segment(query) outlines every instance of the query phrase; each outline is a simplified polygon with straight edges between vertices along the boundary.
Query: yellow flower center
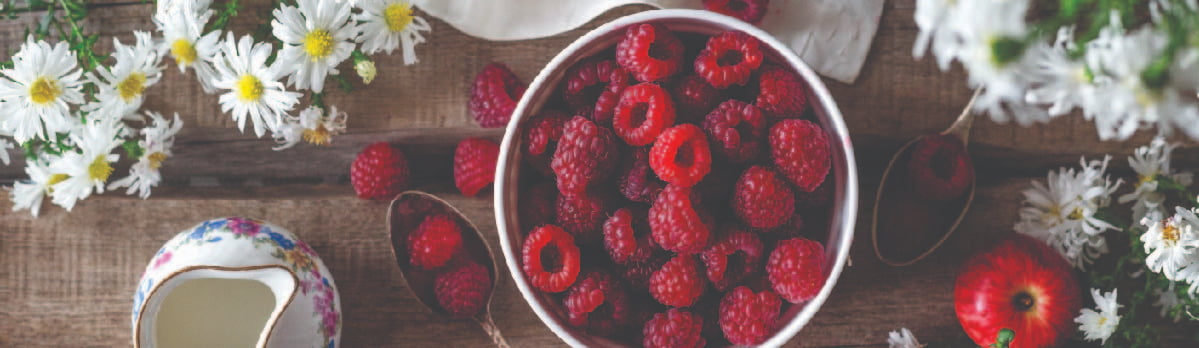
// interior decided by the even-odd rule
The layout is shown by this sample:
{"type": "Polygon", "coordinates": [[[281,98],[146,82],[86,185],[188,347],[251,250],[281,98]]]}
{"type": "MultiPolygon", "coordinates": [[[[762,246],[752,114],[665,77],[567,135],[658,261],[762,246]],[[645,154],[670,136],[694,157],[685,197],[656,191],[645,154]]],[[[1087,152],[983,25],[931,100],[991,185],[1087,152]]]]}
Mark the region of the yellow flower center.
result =
{"type": "Polygon", "coordinates": [[[1161,238],[1166,241],[1173,243],[1176,243],[1180,239],[1180,235],[1177,227],[1172,223],[1168,221],[1164,221],[1161,233],[1161,238]]]}
{"type": "Polygon", "coordinates": [[[384,12],[384,19],[389,29],[393,32],[399,32],[405,29],[413,20],[413,11],[407,2],[399,2],[389,5],[384,12]]]}
{"type": "Polygon", "coordinates": [[[1068,219],[1073,220],[1081,220],[1083,217],[1084,210],[1081,208],[1076,207],[1067,217],[1068,219]]]}
{"type": "Polygon", "coordinates": [[[179,64],[186,66],[196,61],[197,57],[197,53],[193,44],[185,39],[178,39],[171,45],[171,53],[179,64]]]}
{"type": "Polygon", "coordinates": [[[148,159],[150,168],[156,170],[160,168],[163,161],[165,161],[168,157],[168,155],[162,152],[155,152],[148,155],[147,158],[148,159]]]}
{"type": "Polygon", "coordinates": [[[62,182],[70,178],[67,174],[52,174],[48,179],[46,183],[47,191],[53,192],[52,186],[62,182]]]}
{"type": "Polygon", "coordinates": [[[96,157],[88,167],[88,176],[93,180],[106,181],[113,171],[112,167],[107,160],[105,155],[100,155],[96,157]]]}
{"type": "Polygon", "coordinates": [[[145,88],[146,76],[140,72],[133,72],[124,80],[118,84],[117,89],[122,99],[126,102],[130,102],[135,98],[141,96],[145,88]]]}
{"type": "Polygon", "coordinates": [[[264,87],[261,81],[253,75],[249,74],[244,74],[239,80],[236,86],[239,98],[244,102],[254,102],[260,99],[264,91],[264,87]]]}
{"type": "Polygon", "coordinates": [[[316,129],[305,129],[302,134],[302,138],[307,142],[311,144],[325,146],[330,144],[332,135],[323,125],[319,125],[316,129]]]}
{"type": "Polygon", "coordinates": [[[56,81],[51,80],[44,76],[40,76],[30,85],[29,92],[31,100],[36,104],[43,105],[50,103],[56,100],[62,91],[58,86],[56,81]]]}
{"type": "Polygon", "coordinates": [[[330,32],[324,29],[317,29],[308,33],[305,37],[303,43],[305,50],[311,58],[312,61],[316,61],[327,56],[332,52],[334,44],[333,38],[330,32]]]}
{"type": "Polygon", "coordinates": [[[1156,179],[1156,174],[1152,175],[1139,175],[1138,177],[1138,181],[1134,184],[1134,188],[1138,188],[1142,185],[1153,181],[1156,179]]]}

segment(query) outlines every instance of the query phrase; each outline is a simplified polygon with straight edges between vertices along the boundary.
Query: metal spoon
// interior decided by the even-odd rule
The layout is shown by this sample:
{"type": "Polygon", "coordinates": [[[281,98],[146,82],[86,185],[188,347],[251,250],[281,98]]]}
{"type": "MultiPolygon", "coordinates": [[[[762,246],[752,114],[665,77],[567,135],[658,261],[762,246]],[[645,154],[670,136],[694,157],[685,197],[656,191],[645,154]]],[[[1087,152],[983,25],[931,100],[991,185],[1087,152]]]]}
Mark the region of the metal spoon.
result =
{"type": "Polygon", "coordinates": [[[406,286],[423,306],[431,312],[448,317],[451,316],[438,303],[434,290],[435,273],[411,266],[406,248],[408,235],[416,229],[426,216],[433,214],[446,214],[456,219],[462,231],[464,254],[489,269],[492,281],[483,311],[471,318],[478,323],[491,338],[497,347],[506,348],[510,347],[495,324],[490,309],[498,273],[490,246],[480,233],[476,225],[449,203],[431,194],[419,191],[408,191],[400,194],[392,201],[388,213],[388,225],[393,255],[402,272],[401,276],[406,286]]]}
{"type": "MultiPolygon", "coordinates": [[[[880,249],[878,228],[880,223],[879,218],[880,205],[891,200],[885,200],[884,194],[887,190],[888,185],[906,185],[902,182],[890,183],[893,176],[891,175],[897,164],[906,164],[906,161],[899,161],[906,158],[913,145],[926,136],[920,136],[909,141],[899,148],[897,152],[891,159],[883,173],[881,181],[877,191],[873,209],[871,227],[871,238],[876,256],[884,263],[893,266],[904,266],[912,264],[926,257],[942,245],[960,225],[970,207],[975,195],[975,182],[972,178],[968,192],[964,195],[964,204],[960,204],[960,210],[956,217],[936,242],[912,259],[896,259],[888,256],[880,249]]],[[[971,112],[974,103],[982,90],[978,88],[963,111],[951,126],[940,134],[957,136],[962,142],[964,146],[968,146],[968,139],[974,116],[971,112]]],[[[903,178],[905,175],[896,175],[895,178],[903,178]]],[[[960,202],[963,198],[959,198],[953,202],[960,202]]],[[[916,199],[909,196],[909,201],[916,199]]],[[[894,205],[886,208],[897,208],[894,205]]],[[[884,243],[890,246],[894,243],[884,243]]]]}

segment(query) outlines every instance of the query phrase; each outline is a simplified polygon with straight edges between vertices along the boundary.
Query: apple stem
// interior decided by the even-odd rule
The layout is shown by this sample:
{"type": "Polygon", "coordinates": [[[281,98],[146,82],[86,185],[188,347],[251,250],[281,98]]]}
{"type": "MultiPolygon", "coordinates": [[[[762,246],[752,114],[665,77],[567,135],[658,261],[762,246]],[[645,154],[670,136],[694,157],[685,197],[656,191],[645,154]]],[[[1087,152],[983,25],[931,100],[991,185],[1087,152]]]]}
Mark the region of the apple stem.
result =
{"type": "Polygon", "coordinates": [[[995,348],[1008,348],[1014,338],[1015,333],[1012,329],[1004,328],[998,332],[995,343],[989,346],[995,348]]]}

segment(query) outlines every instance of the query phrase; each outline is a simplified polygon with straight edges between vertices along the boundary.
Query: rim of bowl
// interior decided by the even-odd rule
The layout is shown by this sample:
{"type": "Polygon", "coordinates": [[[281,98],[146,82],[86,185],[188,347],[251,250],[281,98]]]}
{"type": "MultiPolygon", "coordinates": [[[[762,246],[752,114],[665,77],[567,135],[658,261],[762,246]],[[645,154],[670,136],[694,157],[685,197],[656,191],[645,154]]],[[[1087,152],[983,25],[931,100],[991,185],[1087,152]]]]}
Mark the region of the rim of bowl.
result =
{"type": "Polygon", "coordinates": [[[522,296],[542,322],[567,344],[576,347],[587,347],[575,333],[557,322],[557,318],[537,298],[537,290],[528,283],[519,264],[520,250],[515,250],[514,237],[520,235],[519,227],[514,235],[508,228],[517,213],[516,209],[509,209],[508,198],[515,186],[508,183],[519,169],[518,149],[514,147],[521,123],[528,118],[534,90],[554,87],[547,84],[555,71],[570,68],[564,64],[580,51],[588,49],[594,41],[633,24],[667,20],[688,20],[744,32],[758,39],[776,53],[781,62],[792,68],[804,79],[823,114],[820,120],[841,156],[834,156],[833,171],[835,178],[844,184],[837,185],[834,191],[834,212],[830,217],[829,231],[835,231],[825,243],[826,251],[836,245],[835,261],[820,292],[811,300],[803,304],[800,311],[761,346],[781,346],[791,339],[807,324],[828,298],[845,266],[855,230],[858,201],[858,183],[856,161],[851,140],[840,110],[821,79],[791,48],[760,28],[734,18],[708,11],[679,9],[645,11],[619,18],[590,31],[574,41],[548,62],[529,85],[514,111],[503,138],[495,175],[494,200],[495,218],[501,246],[510,275],[520,291],[522,296]]]}

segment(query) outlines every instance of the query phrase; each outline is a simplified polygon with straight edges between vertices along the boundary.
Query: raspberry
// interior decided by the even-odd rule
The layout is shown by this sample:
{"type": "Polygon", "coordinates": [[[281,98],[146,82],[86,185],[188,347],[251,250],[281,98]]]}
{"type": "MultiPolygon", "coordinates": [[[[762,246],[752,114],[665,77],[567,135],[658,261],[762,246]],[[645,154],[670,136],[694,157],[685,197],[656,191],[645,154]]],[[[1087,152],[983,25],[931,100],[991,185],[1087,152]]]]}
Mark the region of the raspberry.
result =
{"type": "Polygon", "coordinates": [[[635,24],[628,29],[625,36],[616,46],[616,61],[638,81],[647,82],[652,82],[660,80],[680,72],[683,66],[684,46],[677,36],[660,24],[635,24]]]}
{"type": "Polygon", "coordinates": [[[623,91],[630,85],[628,72],[613,60],[587,60],[576,65],[567,71],[564,92],[564,98],[574,114],[592,118],[597,123],[606,124],[611,120],[615,109],[623,91]]]}
{"type": "Polygon", "coordinates": [[[654,250],[654,243],[650,235],[647,220],[647,212],[643,209],[635,209],[627,207],[616,210],[603,225],[604,245],[613,261],[619,264],[627,264],[633,262],[643,262],[649,259],[654,250]]]}
{"type": "Polygon", "coordinates": [[[418,227],[408,237],[408,250],[411,264],[425,270],[430,270],[446,264],[462,246],[462,237],[460,228],[455,220],[447,215],[431,215],[426,217],[418,227]]]}
{"type": "Polygon", "coordinates": [[[391,146],[385,142],[379,142],[367,146],[357,156],[352,164],[350,172],[351,182],[359,198],[373,200],[390,200],[407,188],[409,184],[409,170],[406,157],[402,151],[391,146]]]}
{"type": "Polygon", "coordinates": [[[568,320],[574,327],[587,327],[591,332],[604,333],[612,333],[627,324],[631,318],[629,299],[627,294],[618,281],[606,273],[592,272],[582,278],[569,289],[563,302],[568,314],[568,320]]]}
{"type": "Polygon", "coordinates": [[[671,90],[671,95],[676,107],[676,119],[680,122],[698,122],[722,101],[728,99],[722,90],[717,89],[706,82],[703,78],[696,75],[686,75],[673,84],[671,90]]]}
{"type": "Polygon", "coordinates": [[[651,150],[650,157],[650,165],[653,170],[662,180],[675,185],[686,187],[690,187],[701,181],[706,174],[711,170],[712,159],[707,140],[703,132],[699,127],[689,124],[681,124],[666,130],[656,140],[651,150]]]}
{"type": "Polygon", "coordinates": [[[479,125],[485,128],[493,128],[502,127],[507,124],[510,119],[518,101],[522,96],[526,88],[525,84],[519,81],[516,75],[505,65],[501,63],[490,63],[476,77],[472,86],[469,107],[472,114],[479,125]]]}
{"type": "Polygon", "coordinates": [[[792,303],[801,303],[812,299],[820,290],[824,283],[823,267],[824,259],[824,253],[822,244],[800,237],[779,241],[768,260],[766,270],[773,288],[781,297],[792,303]]]}
{"type": "Polygon", "coordinates": [[[575,282],[580,270],[580,251],[572,236],[555,225],[545,225],[535,229],[526,237],[522,250],[522,267],[533,286],[544,292],[555,293],[565,291],[575,282]]]}
{"type": "Polygon", "coordinates": [[[643,331],[643,345],[647,348],[702,348],[706,343],[702,337],[703,319],[698,315],[676,308],[672,308],[663,313],[657,313],[645,325],[643,331]]]}
{"type": "Polygon", "coordinates": [[[469,138],[460,142],[456,149],[454,159],[454,178],[456,187],[467,197],[473,197],[481,190],[493,182],[499,151],[499,145],[492,141],[480,138],[469,138]]]}
{"type": "Polygon", "coordinates": [[[705,291],[704,277],[699,272],[698,265],[693,255],[676,255],[659,269],[653,273],[650,279],[649,289],[652,296],[662,304],[675,307],[687,307],[692,305],[705,291]]]}
{"type": "Polygon", "coordinates": [[[564,195],[576,195],[583,194],[587,187],[602,180],[613,170],[618,159],[615,137],[610,130],[598,126],[586,118],[579,116],[575,116],[564,125],[563,134],[552,159],[551,168],[557,177],[559,191],[564,195]]]}
{"type": "Polygon", "coordinates": [[[637,202],[648,203],[652,201],[657,194],[664,186],[653,173],[649,163],[649,147],[642,147],[634,149],[630,156],[626,157],[622,164],[618,181],[622,195],[630,201],[637,202]]]}
{"type": "Polygon", "coordinates": [[[753,24],[759,24],[768,11],[769,0],[703,0],[704,9],[740,19],[741,20],[753,24]]]}
{"type": "Polygon", "coordinates": [[[781,225],[791,217],[795,209],[795,198],[788,184],[772,170],[762,166],[753,166],[746,170],[736,183],[733,194],[732,208],[739,218],[750,227],[761,229],[770,229],[781,225]]]}
{"type": "Polygon", "coordinates": [[[464,261],[451,270],[436,276],[434,289],[437,300],[441,307],[454,317],[463,318],[471,317],[481,312],[486,304],[492,285],[492,279],[486,267],[472,261],[464,261]]]}
{"type": "Polygon", "coordinates": [[[772,127],[768,139],[771,150],[773,161],[783,175],[802,192],[812,192],[824,181],[828,174],[831,166],[830,147],[830,141],[826,133],[817,125],[807,120],[787,119],[779,122],[772,127]]]}
{"type": "Polygon", "coordinates": [[[765,137],[765,121],[759,109],[750,104],[735,100],[730,100],[722,103],[708,114],[703,121],[703,126],[715,151],[729,161],[735,163],[745,162],[757,157],[765,137]]]}
{"type": "Polygon", "coordinates": [[[781,301],[777,295],[768,290],[757,293],[745,286],[740,286],[727,293],[721,301],[719,312],[719,324],[729,342],[735,345],[757,345],[765,341],[778,327],[778,320],[781,308],[781,301]]]}
{"type": "Polygon", "coordinates": [[[772,64],[767,64],[762,67],[758,76],[759,90],[755,104],[768,116],[774,119],[799,118],[807,108],[807,88],[798,75],[780,66],[772,64]]]}
{"type": "Polygon", "coordinates": [[[911,153],[907,168],[908,176],[917,193],[925,198],[933,200],[952,200],[964,194],[971,184],[974,175],[972,162],[961,140],[957,136],[946,134],[926,136],[916,143],[911,153]]]}
{"type": "Polygon", "coordinates": [[[626,282],[632,289],[644,292],[648,292],[649,280],[653,273],[662,267],[670,258],[669,252],[654,252],[646,262],[633,262],[623,266],[623,276],[626,282]]]}
{"type": "Polygon", "coordinates": [[[763,54],[760,48],[760,43],[757,39],[742,32],[727,31],[711,37],[695,61],[695,72],[713,86],[719,89],[727,88],[733,85],[744,85],[749,81],[752,74],[763,63],[763,54]]]}
{"type": "Polygon", "coordinates": [[[709,229],[695,209],[694,196],[691,189],[673,185],[669,185],[658,195],[649,211],[649,222],[654,240],[658,245],[667,250],[679,253],[698,253],[705,249],[709,241],[710,235],[709,229]]]}
{"type": "Polygon", "coordinates": [[[522,194],[521,199],[518,205],[518,212],[521,225],[524,230],[530,230],[535,227],[555,222],[557,195],[557,191],[553,184],[547,181],[534,184],[526,191],[522,194]]]}
{"type": "Polygon", "coordinates": [[[582,244],[590,244],[599,242],[602,236],[602,225],[608,211],[608,202],[601,196],[594,194],[586,193],[574,196],[559,195],[556,207],[556,219],[563,229],[571,234],[582,244]]]}
{"type": "Polygon", "coordinates": [[[616,108],[613,120],[613,127],[617,135],[630,145],[635,146],[641,146],[651,144],[662,131],[674,124],[676,115],[674,105],[669,94],[660,86],[650,83],[643,83],[625,89],[616,108]]]}
{"type": "Polygon", "coordinates": [[[556,110],[546,110],[529,119],[524,131],[523,146],[521,147],[525,161],[532,167],[542,173],[551,175],[550,163],[563,132],[564,123],[569,119],[566,114],[556,110]]]}
{"type": "Polygon", "coordinates": [[[762,242],[756,234],[738,230],[732,230],[718,242],[701,254],[701,258],[706,267],[707,277],[718,291],[727,291],[732,285],[736,285],[753,274],[761,266],[764,256],[764,247],[762,242]]]}

